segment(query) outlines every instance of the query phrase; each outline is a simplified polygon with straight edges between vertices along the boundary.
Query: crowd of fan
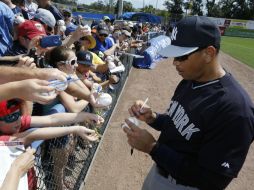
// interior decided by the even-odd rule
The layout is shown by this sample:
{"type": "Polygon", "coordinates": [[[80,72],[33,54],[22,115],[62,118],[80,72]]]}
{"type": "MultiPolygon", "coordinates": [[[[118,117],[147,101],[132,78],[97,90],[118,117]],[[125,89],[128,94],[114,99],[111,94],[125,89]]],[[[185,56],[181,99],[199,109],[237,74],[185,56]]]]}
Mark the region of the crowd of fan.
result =
{"type": "MultiPolygon", "coordinates": [[[[149,31],[159,31],[161,26],[129,22],[113,22],[105,15],[102,20],[93,22],[91,26],[80,16],[73,18],[70,10],[66,9],[60,10],[49,0],[39,0],[35,3],[31,0],[0,0],[0,7],[0,95],[0,141],[21,141],[27,148],[33,141],[51,139],[72,134],[77,135],[87,141],[97,141],[99,137],[95,130],[84,126],[72,124],[87,122],[101,125],[104,121],[103,117],[90,112],[94,109],[109,106],[97,101],[98,97],[104,92],[114,88],[122,76],[118,73],[124,71],[124,66],[119,57],[134,48],[138,51],[142,51],[146,44],[139,38],[149,31]],[[43,39],[47,46],[42,46],[43,39]],[[60,90],[58,84],[52,82],[60,83],[60,90]]],[[[33,173],[30,169],[34,163],[34,149],[27,149],[26,153],[21,154],[13,163],[0,189],[16,189],[20,177],[29,170],[28,174],[33,173]]],[[[36,183],[32,180],[35,174],[31,174],[29,181],[29,189],[36,189],[36,183]]]]}

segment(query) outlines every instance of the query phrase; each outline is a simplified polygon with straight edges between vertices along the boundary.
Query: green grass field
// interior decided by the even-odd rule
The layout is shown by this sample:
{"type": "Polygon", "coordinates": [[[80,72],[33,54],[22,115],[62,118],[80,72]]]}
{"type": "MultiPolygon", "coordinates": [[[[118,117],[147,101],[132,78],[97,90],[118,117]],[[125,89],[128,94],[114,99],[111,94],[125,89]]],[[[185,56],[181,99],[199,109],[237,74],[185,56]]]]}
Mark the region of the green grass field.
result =
{"type": "Polygon", "coordinates": [[[221,50],[226,53],[240,61],[254,68],[254,40],[253,38],[249,38],[231,37],[224,36],[222,37],[221,50]]]}

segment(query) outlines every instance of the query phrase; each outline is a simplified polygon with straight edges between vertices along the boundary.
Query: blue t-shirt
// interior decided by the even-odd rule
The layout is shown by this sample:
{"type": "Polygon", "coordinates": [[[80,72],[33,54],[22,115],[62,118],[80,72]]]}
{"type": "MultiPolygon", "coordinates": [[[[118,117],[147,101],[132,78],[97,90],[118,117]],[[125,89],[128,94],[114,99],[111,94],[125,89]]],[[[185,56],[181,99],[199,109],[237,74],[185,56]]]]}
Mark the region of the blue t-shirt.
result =
{"type": "Polygon", "coordinates": [[[20,7],[16,6],[15,8],[11,9],[15,15],[18,13],[22,13],[22,11],[20,7]]]}
{"type": "Polygon", "coordinates": [[[93,52],[100,51],[104,53],[106,50],[110,49],[113,45],[113,44],[109,37],[105,38],[105,40],[106,41],[102,42],[96,37],[95,36],[96,42],[96,47],[92,50],[93,52]]]}
{"type": "Polygon", "coordinates": [[[9,47],[11,47],[13,39],[11,34],[13,30],[14,15],[12,11],[7,5],[0,1],[0,56],[3,56],[6,51],[9,47]]]}
{"type": "Polygon", "coordinates": [[[13,45],[7,49],[4,55],[7,56],[14,56],[23,54],[27,54],[27,52],[28,50],[20,44],[18,40],[14,41],[13,40],[13,45]]]}

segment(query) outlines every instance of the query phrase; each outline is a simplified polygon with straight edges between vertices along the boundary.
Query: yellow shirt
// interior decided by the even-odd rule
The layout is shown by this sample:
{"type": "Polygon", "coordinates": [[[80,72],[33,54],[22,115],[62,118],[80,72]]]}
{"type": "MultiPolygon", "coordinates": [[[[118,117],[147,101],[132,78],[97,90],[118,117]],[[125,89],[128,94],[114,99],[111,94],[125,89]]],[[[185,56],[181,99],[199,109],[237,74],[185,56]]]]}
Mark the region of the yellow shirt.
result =
{"type": "Polygon", "coordinates": [[[93,63],[95,65],[101,65],[106,63],[98,56],[96,56],[98,55],[92,52],[90,52],[93,56],[92,64],[93,63]]]}

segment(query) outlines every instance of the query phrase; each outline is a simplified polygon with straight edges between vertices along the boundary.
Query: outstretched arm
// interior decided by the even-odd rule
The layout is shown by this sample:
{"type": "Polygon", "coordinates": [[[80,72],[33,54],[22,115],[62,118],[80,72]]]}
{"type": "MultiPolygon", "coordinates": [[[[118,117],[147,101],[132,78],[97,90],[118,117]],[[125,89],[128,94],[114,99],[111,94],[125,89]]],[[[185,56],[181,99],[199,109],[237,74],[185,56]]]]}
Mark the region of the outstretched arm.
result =
{"type": "Polygon", "coordinates": [[[16,98],[23,99],[21,100],[34,101],[43,104],[49,103],[51,101],[56,97],[55,93],[46,96],[42,94],[54,91],[54,88],[49,86],[49,82],[45,80],[33,79],[28,79],[26,80],[17,81],[13,82],[10,82],[0,85],[0,92],[1,96],[0,97],[0,101],[5,100],[16,98]]]}
{"type": "Polygon", "coordinates": [[[89,103],[85,100],[80,100],[76,101],[74,98],[74,97],[63,91],[62,90],[59,94],[60,98],[61,101],[64,106],[68,111],[69,112],[74,113],[78,113],[82,111],[88,104],[89,103]]]}
{"type": "MultiPolygon", "coordinates": [[[[39,68],[31,69],[15,67],[3,66],[1,66],[0,69],[0,84],[21,80],[30,79],[35,78],[45,80],[52,80],[56,79],[64,81],[66,80],[66,74],[62,72],[57,69],[47,68],[39,68]]],[[[24,61],[25,57],[20,59],[20,61],[24,61]]]]}
{"type": "Polygon", "coordinates": [[[44,116],[32,116],[31,119],[31,127],[51,127],[56,126],[67,125],[75,123],[78,123],[86,121],[89,122],[93,122],[96,124],[100,124],[104,122],[104,120],[101,116],[94,114],[86,112],[81,112],[79,113],[60,113],[44,116]]]}
{"type": "Polygon", "coordinates": [[[91,141],[95,141],[99,138],[96,134],[94,130],[89,129],[83,126],[70,126],[68,127],[53,127],[41,128],[37,128],[33,130],[29,130],[21,133],[18,133],[14,135],[9,139],[12,141],[18,141],[16,140],[23,142],[25,146],[27,146],[31,144],[33,142],[37,140],[45,140],[52,139],[57,137],[61,137],[66,135],[73,134],[79,135],[81,137],[85,140],[91,141]]]}

